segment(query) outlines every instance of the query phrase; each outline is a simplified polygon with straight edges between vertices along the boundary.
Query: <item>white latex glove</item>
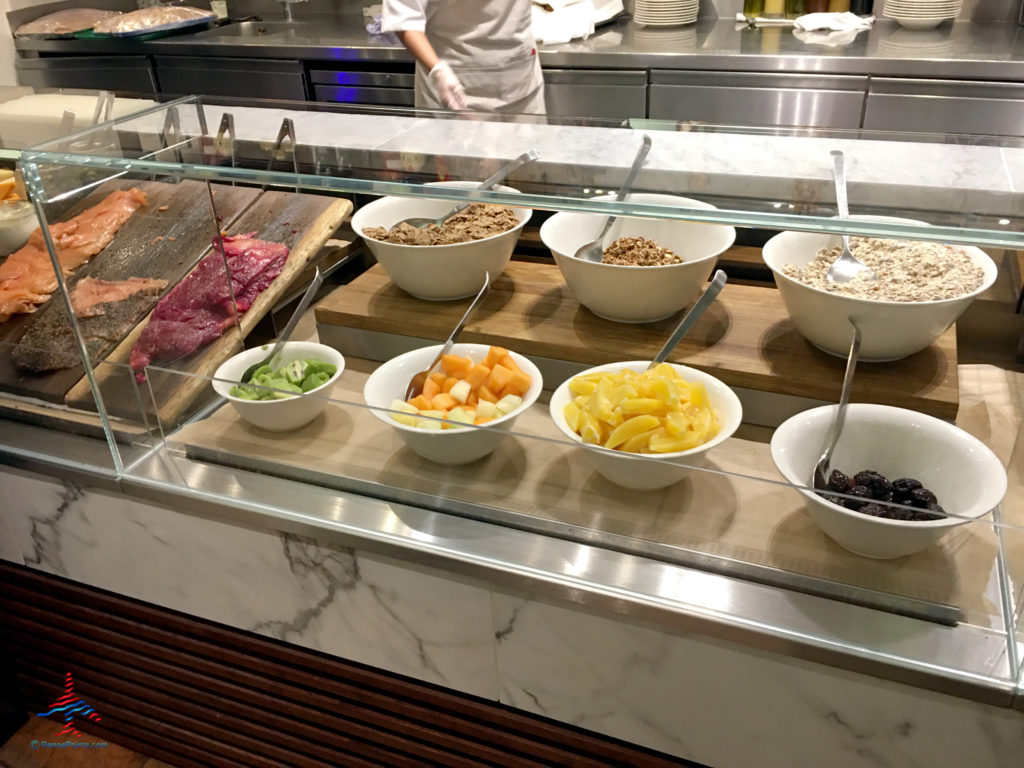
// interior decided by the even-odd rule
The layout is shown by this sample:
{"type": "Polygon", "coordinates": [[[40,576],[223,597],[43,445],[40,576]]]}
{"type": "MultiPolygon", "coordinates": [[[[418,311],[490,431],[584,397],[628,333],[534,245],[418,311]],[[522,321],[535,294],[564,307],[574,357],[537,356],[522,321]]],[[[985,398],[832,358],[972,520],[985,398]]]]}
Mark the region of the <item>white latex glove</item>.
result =
{"type": "Polygon", "coordinates": [[[463,86],[449,65],[444,61],[439,61],[429,73],[429,77],[437,90],[442,102],[451,110],[466,110],[467,102],[463,86]]]}

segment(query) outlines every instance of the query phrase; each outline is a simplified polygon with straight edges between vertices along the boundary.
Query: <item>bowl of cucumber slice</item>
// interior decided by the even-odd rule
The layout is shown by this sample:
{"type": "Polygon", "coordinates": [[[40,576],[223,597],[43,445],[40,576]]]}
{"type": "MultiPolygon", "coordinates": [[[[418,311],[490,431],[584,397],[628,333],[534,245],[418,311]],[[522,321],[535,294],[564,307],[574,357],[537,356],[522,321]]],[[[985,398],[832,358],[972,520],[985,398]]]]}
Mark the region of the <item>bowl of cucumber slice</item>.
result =
{"type": "Polygon", "coordinates": [[[215,371],[212,384],[215,391],[229,402],[241,418],[253,425],[271,431],[290,431],[303,426],[314,420],[326,408],[331,391],[344,369],[344,358],[338,351],[326,345],[314,342],[287,341],[271,363],[257,369],[248,383],[241,383],[240,378],[247,369],[270,353],[271,345],[250,348],[228,359],[215,371]]]}

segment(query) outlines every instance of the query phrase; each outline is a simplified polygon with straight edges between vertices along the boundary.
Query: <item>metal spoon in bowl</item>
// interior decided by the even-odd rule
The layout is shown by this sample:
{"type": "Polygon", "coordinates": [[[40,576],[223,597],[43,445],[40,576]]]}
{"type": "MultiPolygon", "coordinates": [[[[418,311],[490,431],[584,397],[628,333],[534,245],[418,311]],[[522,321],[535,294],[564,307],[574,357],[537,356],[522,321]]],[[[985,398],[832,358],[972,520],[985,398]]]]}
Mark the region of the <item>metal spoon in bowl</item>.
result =
{"type": "Polygon", "coordinates": [[[491,287],[489,272],[485,272],[484,284],[428,368],[414,375],[410,381],[405,394],[405,400],[409,400],[421,394],[430,374],[439,363],[444,355],[449,353],[454,344],[457,337],[470,317],[479,306],[491,287]]]}
{"type": "MultiPolygon", "coordinates": [[[[826,275],[828,282],[840,284],[849,282],[862,272],[866,272],[864,277],[871,280],[877,280],[876,276],[870,268],[854,256],[850,248],[849,234],[841,234],[843,245],[842,253],[829,268],[826,275]]],[[[849,218],[849,213],[843,154],[840,150],[832,150],[830,154],[833,159],[833,172],[835,180],[837,204],[840,219],[844,220],[849,218]]]]}
{"type": "Polygon", "coordinates": [[[727,276],[725,272],[719,269],[715,273],[710,283],[700,298],[684,316],[669,338],[648,366],[648,370],[662,363],[708,307],[713,302],[724,286],[727,280],[727,276]]]}
{"type": "Polygon", "coordinates": [[[853,328],[853,334],[843,381],[840,399],[831,427],[829,441],[825,451],[815,466],[811,480],[812,487],[819,490],[827,489],[831,458],[841,433],[843,427],[853,376],[857,361],[861,342],[861,332],[853,318],[848,318],[853,328]]]}
{"type": "MultiPolygon", "coordinates": [[[[488,190],[505,180],[506,177],[523,165],[537,159],[539,155],[536,149],[531,149],[501,166],[492,176],[481,182],[477,188],[483,190],[488,190]]],[[[441,226],[445,221],[471,205],[472,201],[457,206],[449,210],[441,216],[436,218],[424,217],[412,217],[401,220],[393,226],[404,224],[420,229],[433,225],[441,226]]]]}
{"type": "MultiPolygon", "coordinates": [[[[573,254],[574,258],[599,263],[603,261],[603,240],[615,220],[616,216],[608,216],[604,224],[596,238],[580,246],[573,254]]],[[[616,202],[620,202],[625,199],[632,186],[633,182],[651,147],[652,141],[649,135],[643,134],[641,145],[624,182],[616,196],[616,202]]]]}
{"type": "Polygon", "coordinates": [[[269,365],[294,330],[299,320],[308,308],[317,290],[323,282],[324,276],[317,267],[314,276],[310,284],[283,331],[278,337],[269,355],[247,368],[240,379],[241,384],[249,383],[255,371],[264,365],[269,365]]]}

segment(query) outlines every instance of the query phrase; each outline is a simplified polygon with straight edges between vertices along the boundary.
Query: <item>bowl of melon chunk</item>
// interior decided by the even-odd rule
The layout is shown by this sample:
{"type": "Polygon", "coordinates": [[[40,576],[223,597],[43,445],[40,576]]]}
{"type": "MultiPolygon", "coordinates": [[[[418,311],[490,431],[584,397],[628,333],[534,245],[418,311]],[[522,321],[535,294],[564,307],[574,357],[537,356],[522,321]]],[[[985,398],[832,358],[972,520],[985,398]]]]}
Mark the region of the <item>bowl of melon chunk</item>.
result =
{"type": "Polygon", "coordinates": [[[535,365],[523,356],[500,347],[469,343],[457,343],[425,382],[422,394],[408,400],[404,398],[412,376],[428,368],[441,349],[441,345],[416,349],[385,362],[370,375],[364,386],[364,399],[376,417],[394,429],[407,446],[423,458],[442,464],[454,465],[472,462],[490,454],[508,435],[517,417],[537,400],[542,388],[542,377],[535,365]]]}

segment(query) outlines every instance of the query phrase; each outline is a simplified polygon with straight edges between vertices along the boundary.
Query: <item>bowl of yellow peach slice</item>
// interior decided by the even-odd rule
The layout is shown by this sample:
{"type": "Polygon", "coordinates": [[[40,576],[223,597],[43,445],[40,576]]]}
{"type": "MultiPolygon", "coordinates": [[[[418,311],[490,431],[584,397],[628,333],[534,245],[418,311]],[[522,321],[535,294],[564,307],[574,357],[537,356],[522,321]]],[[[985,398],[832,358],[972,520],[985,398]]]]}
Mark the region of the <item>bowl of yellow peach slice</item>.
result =
{"type": "Polygon", "coordinates": [[[585,449],[584,455],[596,472],[611,482],[630,489],[651,490],[666,487],[683,479],[694,466],[699,466],[704,453],[733,435],[742,420],[742,406],[734,392],[720,380],[699,370],[678,364],[663,363],[647,371],[649,361],[627,361],[594,367],[562,383],[550,399],[550,413],[557,427],[569,438],[585,449]]]}

